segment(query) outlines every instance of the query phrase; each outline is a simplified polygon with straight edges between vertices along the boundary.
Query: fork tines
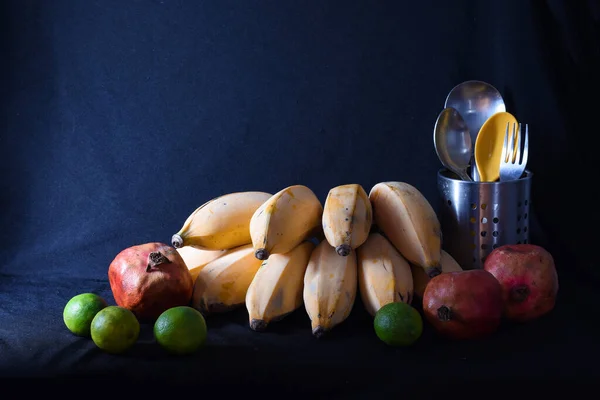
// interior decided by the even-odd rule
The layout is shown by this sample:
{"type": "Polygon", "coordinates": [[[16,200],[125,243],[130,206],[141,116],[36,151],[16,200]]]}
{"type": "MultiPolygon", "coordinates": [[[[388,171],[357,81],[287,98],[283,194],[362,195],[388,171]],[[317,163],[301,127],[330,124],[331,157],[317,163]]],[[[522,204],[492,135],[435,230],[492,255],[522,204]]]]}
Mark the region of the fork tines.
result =
{"type": "Polygon", "coordinates": [[[525,135],[523,148],[521,151],[522,125],[520,122],[517,129],[516,123],[513,123],[512,133],[510,130],[510,122],[507,124],[501,156],[500,165],[500,181],[519,179],[523,172],[524,172],[528,156],[528,124],[525,124],[525,135]]]}

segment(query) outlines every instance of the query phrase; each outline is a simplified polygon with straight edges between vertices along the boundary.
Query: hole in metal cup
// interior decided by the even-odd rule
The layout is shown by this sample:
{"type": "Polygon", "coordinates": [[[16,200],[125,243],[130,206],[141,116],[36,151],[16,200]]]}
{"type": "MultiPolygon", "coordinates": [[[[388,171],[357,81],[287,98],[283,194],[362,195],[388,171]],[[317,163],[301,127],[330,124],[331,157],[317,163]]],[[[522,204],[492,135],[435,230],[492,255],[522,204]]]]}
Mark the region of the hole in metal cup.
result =
{"type": "Polygon", "coordinates": [[[505,244],[525,243],[529,240],[528,217],[530,202],[531,185],[533,174],[527,170],[519,180],[505,182],[474,182],[462,181],[454,174],[446,169],[439,169],[438,174],[438,192],[441,200],[445,206],[440,208],[440,220],[443,236],[442,247],[465,269],[482,268],[484,260],[493,249],[505,244]]]}

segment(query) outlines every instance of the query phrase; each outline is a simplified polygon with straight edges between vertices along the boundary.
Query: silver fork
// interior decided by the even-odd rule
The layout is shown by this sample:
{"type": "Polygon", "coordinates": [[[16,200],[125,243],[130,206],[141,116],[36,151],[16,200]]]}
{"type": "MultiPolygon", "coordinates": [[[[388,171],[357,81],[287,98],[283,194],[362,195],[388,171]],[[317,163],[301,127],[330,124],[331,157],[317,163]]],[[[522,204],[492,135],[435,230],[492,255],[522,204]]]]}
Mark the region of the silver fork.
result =
{"type": "Polygon", "coordinates": [[[507,123],[506,130],[500,163],[499,174],[500,181],[507,181],[519,179],[523,173],[527,164],[528,154],[528,125],[525,123],[525,134],[523,150],[521,155],[521,151],[522,127],[520,122],[518,125],[518,131],[515,123],[513,126],[512,132],[509,132],[510,123],[507,123]]]}

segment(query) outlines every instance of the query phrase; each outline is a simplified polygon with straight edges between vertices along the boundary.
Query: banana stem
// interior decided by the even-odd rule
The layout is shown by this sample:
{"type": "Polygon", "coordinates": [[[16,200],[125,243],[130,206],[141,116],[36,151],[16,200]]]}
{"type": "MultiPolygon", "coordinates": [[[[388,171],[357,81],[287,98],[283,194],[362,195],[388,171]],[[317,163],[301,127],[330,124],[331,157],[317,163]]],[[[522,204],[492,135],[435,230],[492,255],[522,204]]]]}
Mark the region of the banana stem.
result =
{"type": "Polygon", "coordinates": [[[340,256],[344,256],[344,257],[349,255],[351,251],[351,247],[347,244],[342,244],[336,247],[336,251],[340,256]]]}
{"type": "Polygon", "coordinates": [[[327,330],[321,326],[317,326],[312,332],[313,334],[316,338],[320,338],[322,337],[326,334],[327,330]]]}
{"type": "Polygon", "coordinates": [[[264,260],[268,259],[269,255],[269,253],[266,249],[262,248],[261,249],[257,249],[255,252],[255,257],[260,260],[264,260]]]}
{"type": "Polygon", "coordinates": [[[257,319],[252,319],[249,325],[252,330],[257,331],[263,331],[267,328],[267,324],[268,325],[266,321],[257,319]]]}
{"type": "Polygon", "coordinates": [[[435,277],[441,274],[441,272],[442,272],[440,267],[426,267],[425,270],[430,279],[435,277]]]}
{"type": "Polygon", "coordinates": [[[161,253],[159,252],[151,252],[148,257],[148,263],[146,268],[146,272],[148,272],[153,268],[166,263],[170,263],[170,260],[161,253]]]}
{"type": "Polygon", "coordinates": [[[181,248],[183,245],[183,239],[180,235],[176,234],[174,234],[171,240],[173,247],[177,248],[181,248]]]}

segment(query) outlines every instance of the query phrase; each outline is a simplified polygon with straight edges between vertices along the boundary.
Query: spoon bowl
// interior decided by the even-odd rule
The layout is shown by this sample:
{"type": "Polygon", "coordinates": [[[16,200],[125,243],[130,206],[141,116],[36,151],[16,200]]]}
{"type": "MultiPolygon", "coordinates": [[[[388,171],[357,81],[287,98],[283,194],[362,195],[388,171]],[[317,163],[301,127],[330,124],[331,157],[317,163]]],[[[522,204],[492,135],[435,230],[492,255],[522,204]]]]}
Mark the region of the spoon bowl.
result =
{"type": "MultiPolygon", "coordinates": [[[[500,93],[495,87],[488,83],[476,80],[469,80],[456,85],[449,93],[446,99],[444,107],[451,107],[458,111],[464,120],[469,130],[471,137],[471,142],[475,144],[478,135],[484,123],[493,115],[497,113],[506,111],[506,107],[503,99],[500,93]]],[[[471,162],[472,166],[471,170],[474,180],[479,181],[479,177],[478,170],[475,165],[474,158],[471,162]]]]}
{"type": "Polygon", "coordinates": [[[457,110],[451,107],[447,107],[441,111],[436,121],[434,129],[434,146],[439,159],[445,167],[456,174],[463,180],[472,181],[467,171],[472,157],[472,139],[468,128],[462,117],[457,110]]]}
{"type": "Polygon", "coordinates": [[[506,112],[506,107],[503,98],[497,89],[490,84],[482,81],[470,80],[459,84],[450,91],[445,102],[445,107],[451,107],[458,111],[468,126],[471,137],[472,143],[475,143],[478,134],[483,124],[493,115],[499,112],[506,112]]]}
{"type": "Polygon", "coordinates": [[[504,144],[505,133],[507,125],[512,126],[517,124],[516,118],[511,114],[507,112],[499,112],[490,117],[483,125],[476,140],[474,148],[474,156],[477,164],[477,168],[482,181],[487,182],[494,182],[499,179],[499,174],[502,149],[504,144]]]}

